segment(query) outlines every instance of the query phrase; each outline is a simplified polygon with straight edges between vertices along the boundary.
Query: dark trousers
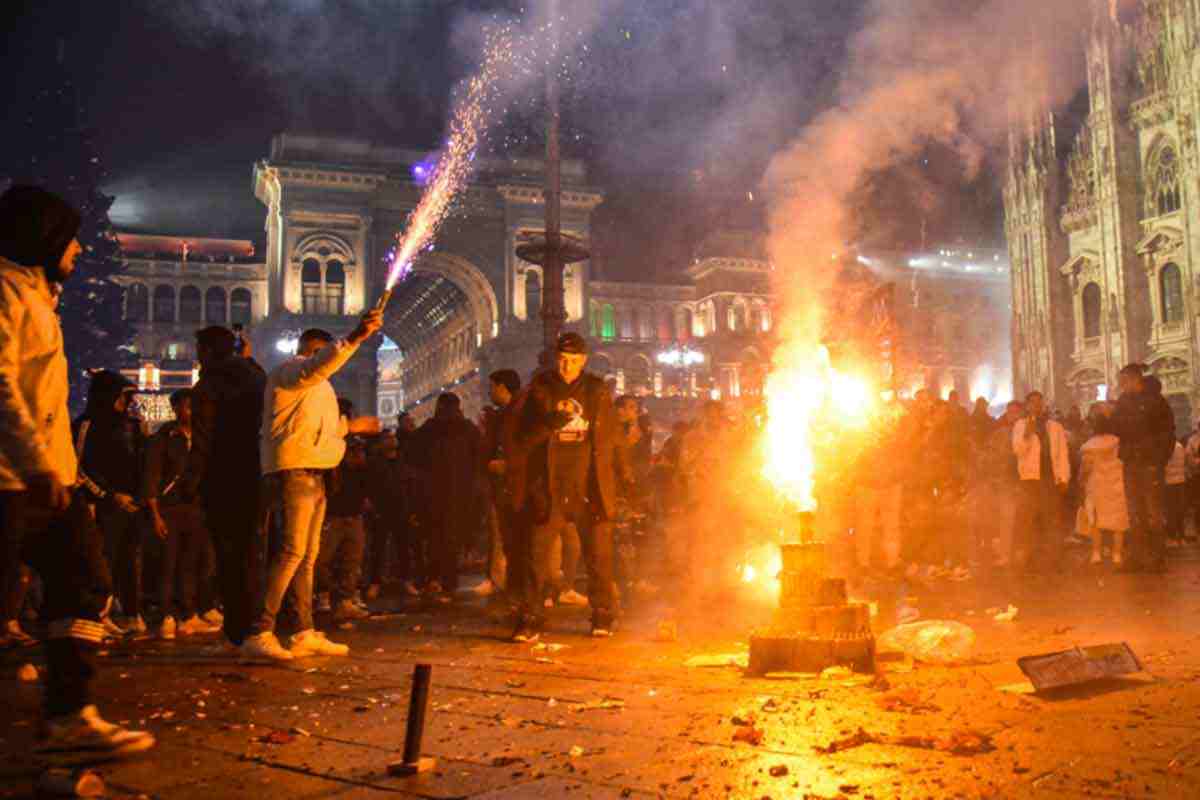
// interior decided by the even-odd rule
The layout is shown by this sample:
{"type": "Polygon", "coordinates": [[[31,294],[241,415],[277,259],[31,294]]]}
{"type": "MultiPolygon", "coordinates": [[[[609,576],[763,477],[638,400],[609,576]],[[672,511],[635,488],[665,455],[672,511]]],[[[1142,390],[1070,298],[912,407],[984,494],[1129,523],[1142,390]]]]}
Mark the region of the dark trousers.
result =
{"type": "Polygon", "coordinates": [[[1164,467],[1151,465],[1125,463],[1124,468],[1125,493],[1129,512],[1131,528],[1127,546],[1131,551],[1132,566],[1148,567],[1165,565],[1166,549],[1166,501],[1164,467]]]}
{"type": "Polygon", "coordinates": [[[110,499],[100,500],[96,507],[97,520],[105,539],[115,586],[115,592],[124,614],[131,617],[143,614],[144,526],[140,512],[127,512],[117,507],[110,499]]]}
{"type": "Polygon", "coordinates": [[[264,580],[266,537],[266,516],[260,508],[258,486],[237,492],[213,493],[204,506],[205,522],[212,538],[216,559],[217,575],[224,616],[223,630],[227,638],[235,645],[241,645],[249,633],[255,609],[259,602],[264,580]]]}
{"type": "Polygon", "coordinates": [[[381,514],[374,519],[370,527],[370,562],[368,570],[370,583],[382,585],[398,575],[402,579],[412,579],[414,557],[411,536],[411,528],[406,513],[399,511],[389,513],[381,514]]]}
{"type": "Polygon", "coordinates": [[[529,579],[529,570],[531,558],[530,528],[526,515],[512,508],[511,504],[500,500],[496,505],[496,511],[505,557],[505,589],[509,597],[518,600],[524,597],[526,583],[529,579]]]}
{"type": "Polygon", "coordinates": [[[30,507],[24,492],[0,492],[0,520],[6,542],[19,541],[19,558],[42,576],[45,589],[44,616],[49,625],[46,644],[47,678],[44,699],[46,717],[53,717],[76,712],[91,702],[89,687],[93,675],[92,652],[102,639],[103,629],[98,620],[108,604],[112,589],[112,581],[104,551],[104,540],[81,494],[76,491],[67,512],[56,512],[30,507]]]}
{"type": "Polygon", "coordinates": [[[168,535],[164,542],[160,576],[160,600],[163,616],[176,616],[185,619],[212,606],[209,588],[215,565],[215,554],[201,508],[193,504],[180,504],[162,507],[162,514],[167,525],[168,535]]]}
{"type": "Polygon", "coordinates": [[[429,515],[427,524],[421,533],[426,537],[424,542],[418,541],[418,547],[424,545],[427,550],[427,573],[429,578],[439,582],[443,591],[451,593],[457,590],[459,582],[459,559],[468,537],[471,521],[465,514],[457,513],[453,510],[444,510],[439,513],[429,515]]]}
{"type": "Polygon", "coordinates": [[[318,592],[330,592],[333,603],[352,598],[358,590],[365,548],[365,529],[362,515],[350,517],[326,517],[321,538],[321,546],[316,567],[316,587],[318,592]]]}
{"type": "Polygon", "coordinates": [[[614,569],[613,524],[583,502],[570,508],[564,508],[555,503],[542,521],[536,521],[531,525],[529,569],[522,605],[525,619],[536,626],[541,623],[544,599],[557,586],[551,556],[555,540],[564,535],[567,525],[574,523],[583,540],[585,560],[589,574],[589,597],[594,625],[610,626],[615,619],[617,602],[614,569]]]}
{"type": "Polygon", "coordinates": [[[1030,570],[1058,572],[1062,567],[1062,519],[1063,497],[1051,482],[1037,480],[1021,480],[1017,487],[1014,523],[1012,563],[1030,570]]]}
{"type": "Polygon", "coordinates": [[[1165,488],[1166,496],[1166,537],[1172,540],[1183,540],[1186,529],[1186,484],[1182,483],[1166,484],[1165,488]]]}

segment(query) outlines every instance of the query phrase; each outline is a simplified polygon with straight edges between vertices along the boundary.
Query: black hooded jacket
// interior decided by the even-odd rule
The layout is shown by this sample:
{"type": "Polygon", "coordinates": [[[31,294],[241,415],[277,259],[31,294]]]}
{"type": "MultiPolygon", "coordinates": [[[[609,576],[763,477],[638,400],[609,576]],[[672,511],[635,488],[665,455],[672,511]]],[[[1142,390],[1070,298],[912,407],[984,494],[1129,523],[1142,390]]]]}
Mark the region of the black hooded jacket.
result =
{"type": "Polygon", "coordinates": [[[42,267],[52,272],[56,269],[67,247],[76,235],[80,225],[80,215],[58,196],[34,186],[13,186],[0,197],[0,256],[27,267],[42,267]]]}
{"type": "Polygon", "coordinates": [[[257,494],[261,476],[260,452],[259,447],[267,375],[253,359],[231,356],[211,364],[204,365],[198,382],[193,389],[192,445],[187,466],[182,480],[188,497],[200,496],[208,504],[257,494]]]}
{"type": "Polygon", "coordinates": [[[1161,393],[1148,386],[1141,391],[1122,393],[1118,400],[1113,422],[1120,440],[1119,456],[1122,462],[1129,465],[1153,466],[1160,469],[1164,468],[1174,451],[1175,437],[1174,414],[1168,403],[1161,393]]]}
{"type": "Polygon", "coordinates": [[[84,484],[96,500],[116,492],[137,498],[141,490],[140,479],[145,440],[139,422],[125,414],[115,412],[114,406],[121,393],[134,387],[133,383],[118,373],[106,370],[95,374],[90,381],[85,412],[73,422],[72,431],[84,484]]]}
{"type": "Polygon", "coordinates": [[[459,411],[436,414],[419,428],[412,437],[411,462],[420,475],[421,492],[429,518],[437,520],[453,519],[466,520],[474,513],[482,442],[478,429],[459,411]]]}

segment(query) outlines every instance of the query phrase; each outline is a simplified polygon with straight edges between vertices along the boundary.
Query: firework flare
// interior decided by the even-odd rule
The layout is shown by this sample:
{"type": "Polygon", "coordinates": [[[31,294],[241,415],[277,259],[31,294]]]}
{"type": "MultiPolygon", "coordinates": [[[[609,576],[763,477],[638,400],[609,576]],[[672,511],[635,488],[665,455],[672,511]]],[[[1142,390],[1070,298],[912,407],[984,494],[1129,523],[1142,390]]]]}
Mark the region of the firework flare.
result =
{"type": "Polygon", "coordinates": [[[435,164],[423,178],[427,187],[416,208],[412,211],[402,232],[398,233],[388,256],[388,269],[385,290],[378,307],[385,305],[394,287],[411,269],[413,261],[418,254],[431,248],[436,234],[450,211],[453,200],[468,182],[478,150],[486,132],[501,69],[511,58],[514,51],[511,27],[500,27],[489,33],[483,64],[463,87],[451,120],[449,137],[435,164]]]}

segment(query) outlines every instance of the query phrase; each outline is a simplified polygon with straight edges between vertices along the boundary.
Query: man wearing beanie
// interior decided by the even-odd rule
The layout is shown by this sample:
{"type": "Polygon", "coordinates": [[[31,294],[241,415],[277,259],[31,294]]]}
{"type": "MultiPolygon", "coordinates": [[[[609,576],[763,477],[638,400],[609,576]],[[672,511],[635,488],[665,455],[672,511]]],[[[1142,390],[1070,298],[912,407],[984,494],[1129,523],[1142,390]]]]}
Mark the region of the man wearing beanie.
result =
{"type": "Polygon", "coordinates": [[[528,511],[531,519],[531,558],[521,606],[521,619],[512,639],[524,643],[538,638],[543,622],[543,602],[555,581],[550,573],[550,554],[554,540],[570,524],[575,524],[585,540],[593,637],[607,637],[612,634],[617,602],[613,568],[613,525],[618,493],[618,471],[624,486],[630,483],[627,466],[617,455],[619,436],[610,390],[602,379],[583,370],[588,359],[586,341],[576,333],[564,333],[557,341],[555,366],[534,376],[517,418],[515,446],[527,456],[520,475],[510,482],[515,509],[528,511]]]}
{"type": "Polygon", "coordinates": [[[68,414],[68,370],[56,308],[55,285],[69,279],[82,248],[75,237],[80,221],[78,213],[55,195],[35,187],[15,186],[0,196],[0,513],[6,546],[6,572],[24,562],[39,572],[45,585],[45,613],[48,619],[45,725],[39,751],[45,757],[64,760],[122,756],[149,749],[156,742],[149,733],[128,730],[104,720],[91,701],[89,690],[93,670],[90,654],[104,634],[100,619],[110,601],[111,581],[99,532],[91,519],[81,492],[76,491],[77,467],[68,414]]]}

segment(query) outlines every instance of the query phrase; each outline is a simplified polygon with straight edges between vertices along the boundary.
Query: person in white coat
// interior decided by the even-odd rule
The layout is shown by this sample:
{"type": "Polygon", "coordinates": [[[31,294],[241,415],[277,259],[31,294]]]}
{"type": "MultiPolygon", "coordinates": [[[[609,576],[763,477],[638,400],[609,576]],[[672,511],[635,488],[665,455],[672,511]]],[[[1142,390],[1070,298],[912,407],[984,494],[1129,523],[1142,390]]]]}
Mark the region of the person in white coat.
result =
{"type": "Polygon", "coordinates": [[[1062,425],[1045,414],[1043,395],[1034,390],[1026,397],[1026,416],[1015,423],[1012,436],[1013,451],[1017,461],[1019,483],[1014,524],[1013,566],[1024,566],[1027,572],[1061,571],[1063,499],[1069,486],[1070,468],[1067,434],[1062,425]]]}
{"type": "Polygon", "coordinates": [[[1130,526],[1130,521],[1124,483],[1123,466],[1119,456],[1120,439],[1112,432],[1111,411],[1102,408],[1100,413],[1093,415],[1095,433],[1081,446],[1081,475],[1080,485],[1084,487],[1084,499],[1078,527],[1079,533],[1089,536],[1092,541],[1091,564],[1102,564],[1103,542],[1106,532],[1112,536],[1112,564],[1122,564],[1125,535],[1130,526]]]}

